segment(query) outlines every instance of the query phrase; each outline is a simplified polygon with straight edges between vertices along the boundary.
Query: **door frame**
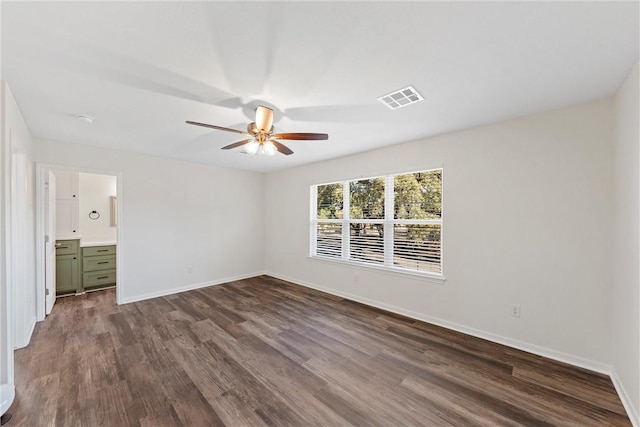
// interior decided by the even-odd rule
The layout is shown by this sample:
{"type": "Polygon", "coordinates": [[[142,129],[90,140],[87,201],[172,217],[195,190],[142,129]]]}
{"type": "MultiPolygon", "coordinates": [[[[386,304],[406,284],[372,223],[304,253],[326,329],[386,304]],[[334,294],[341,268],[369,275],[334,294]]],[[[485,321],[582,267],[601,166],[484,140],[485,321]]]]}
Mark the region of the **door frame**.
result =
{"type": "Polygon", "coordinates": [[[116,274],[116,304],[122,304],[122,287],[127,285],[122,281],[124,265],[123,248],[123,226],[124,222],[123,207],[123,181],[122,172],[60,165],[54,164],[36,163],[36,204],[35,208],[36,224],[36,310],[37,322],[45,319],[45,252],[44,248],[46,212],[45,205],[46,201],[44,187],[49,171],[61,170],[82,173],[98,174],[116,176],[116,188],[118,200],[117,209],[118,222],[116,231],[117,241],[116,261],[117,265],[116,274]]]}
{"type": "Polygon", "coordinates": [[[27,346],[36,323],[30,318],[23,317],[31,314],[24,310],[24,301],[29,301],[30,293],[35,291],[25,286],[19,287],[15,286],[23,280],[28,284],[30,271],[28,264],[30,245],[29,240],[28,207],[29,193],[27,188],[28,176],[28,163],[24,144],[14,133],[10,132],[9,144],[10,164],[8,177],[9,183],[8,225],[10,229],[9,238],[10,249],[7,260],[10,264],[9,274],[10,280],[11,298],[10,302],[13,308],[11,312],[12,320],[12,349],[22,348],[27,346]],[[26,323],[29,330],[17,329],[23,328],[26,323]]]}
{"type": "Polygon", "coordinates": [[[56,273],[57,265],[50,260],[55,259],[56,245],[55,239],[51,241],[51,236],[57,237],[55,228],[56,226],[56,205],[55,201],[56,191],[56,177],[54,173],[50,171],[44,175],[48,181],[43,183],[43,189],[45,189],[45,233],[48,237],[44,243],[45,275],[44,279],[45,287],[45,316],[49,314],[55,305],[56,297],[56,290],[55,286],[56,280],[56,273]],[[53,265],[47,265],[47,261],[51,261],[53,265]],[[54,197],[52,201],[52,192],[54,197]],[[51,305],[48,304],[51,299],[51,305]]]}
{"type": "MultiPolygon", "coordinates": [[[[12,145],[11,141],[13,130],[9,129],[7,134],[9,138],[4,138],[4,134],[0,136],[0,194],[2,198],[2,205],[0,211],[0,238],[2,245],[0,252],[3,258],[0,262],[0,320],[0,340],[2,344],[0,359],[2,363],[0,367],[0,416],[8,410],[15,398],[14,371],[13,305],[13,277],[12,260],[13,256],[12,239],[12,209],[11,205],[12,189],[12,145]]],[[[0,103],[4,104],[4,82],[0,82],[0,103]]],[[[4,125],[4,117],[2,117],[2,125],[4,125]]],[[[0,127],[4,131],[4,126],[0,127]]]]}

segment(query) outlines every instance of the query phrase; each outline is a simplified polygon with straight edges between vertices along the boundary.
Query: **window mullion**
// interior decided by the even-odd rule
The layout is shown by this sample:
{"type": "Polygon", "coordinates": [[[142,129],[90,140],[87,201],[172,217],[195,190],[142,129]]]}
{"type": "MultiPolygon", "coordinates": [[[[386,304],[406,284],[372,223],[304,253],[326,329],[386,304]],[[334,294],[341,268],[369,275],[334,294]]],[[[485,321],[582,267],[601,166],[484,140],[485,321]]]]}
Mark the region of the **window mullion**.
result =
{"type": "Polygon", "coordinates": [[[310,255],[312,256],[317,255],[317,233],[318,221],[316,220],[311,220],[310,239],[310,255]]]}
{"type": "Polygon", "coordinates": [[[310,220],[311,224],[310,231],[310,255],[312,256],[317,255],[317,219],[318,215],[317,210],[317,186],[313,186],[311,191],[310,210],[310,220]]]}
{"type": "Polygon", "coordinates": [[[393,250],[394,246],[393,239],[393,229],[394,207],[394,176],[385,176],[385,209],[384,232],[384,266],[393,266],[393,250]]]}
{"type": "Polygon", "coordinates": [[[342,260],[346,261],[349,260],[350,234],[349,232],[350,228],[350,188],[349,181],[343,181],[343,210],[342,233],[342,260]]]}

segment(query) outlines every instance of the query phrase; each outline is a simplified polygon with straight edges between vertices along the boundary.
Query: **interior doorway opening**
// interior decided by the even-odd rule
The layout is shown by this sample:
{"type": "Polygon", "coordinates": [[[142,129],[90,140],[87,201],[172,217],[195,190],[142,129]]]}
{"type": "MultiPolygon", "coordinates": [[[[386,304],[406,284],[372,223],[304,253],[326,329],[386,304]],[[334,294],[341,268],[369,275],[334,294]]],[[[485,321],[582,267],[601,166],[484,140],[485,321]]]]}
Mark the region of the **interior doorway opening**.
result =
{"type": "Polygon", "coordinates": [[[121,178],[118,173],[47,165],[37,165],[36,172],[38,182],[37,229],[37,264],[37,319],[41,320],[52,311],[56,298],[79,295],[90,292],[116,288],[116,302],[120,302],[120,272],[122,264],[119,245],[121,238],[122,204],[117,201],[121,190],[121,178]]]}

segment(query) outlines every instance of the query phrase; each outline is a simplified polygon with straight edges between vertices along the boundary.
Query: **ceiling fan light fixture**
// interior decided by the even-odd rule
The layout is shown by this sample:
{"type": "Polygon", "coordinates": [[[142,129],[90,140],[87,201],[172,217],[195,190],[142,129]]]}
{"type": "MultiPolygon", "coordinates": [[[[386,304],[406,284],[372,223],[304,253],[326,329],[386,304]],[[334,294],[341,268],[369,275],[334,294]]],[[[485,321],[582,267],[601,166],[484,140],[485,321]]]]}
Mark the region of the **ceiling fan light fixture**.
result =
{"type": "Polygon", "coordinates": [[[406,87],[382,96],[377,98],[379,101],[388,107],[393,110],[422,101],[424,99],[411,85],[406,87]]]}
{"type": "Polygon", "coordinates": [[[260,147],[260,144],[256,141],[254,140],[245,145],[245,152],[250,155],[255,155],[260,147]]]}
{"type": "Polygon", "coordinates": [[[272,141],[267,141],[263,143],[260,146],[259,154],[270,156],[274,156],[277,151],[276,147],[275,146],[272,141]]]}

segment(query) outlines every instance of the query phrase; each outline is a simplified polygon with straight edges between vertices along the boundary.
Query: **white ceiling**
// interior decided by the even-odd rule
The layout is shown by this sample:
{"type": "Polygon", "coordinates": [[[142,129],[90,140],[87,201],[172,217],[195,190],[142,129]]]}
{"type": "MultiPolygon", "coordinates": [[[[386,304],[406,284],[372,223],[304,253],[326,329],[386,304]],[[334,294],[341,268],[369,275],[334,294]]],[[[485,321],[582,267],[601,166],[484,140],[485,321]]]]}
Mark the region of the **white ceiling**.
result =
{"type": "Polygon", "coordinates": [[[605,97],[613,94],[639,57],[639,2],[257,2],[2,2],[2,77],[8,81],[34,137],[134,151],[257,171],[272,171],[605,97]],[[251,108],[259,102],[275,107],[277,131],[329,133],[329,141],[286,141],[295,152],[293,156],[253,157],[241,154],[239,150],[223,151],[218,148],[243,138],[238,135],[186,125],[185,119],[241,129],[253,118],[251,108]],[[412,84],[426,99],[418,104],[392,111],[378,102],[376,97],[412,84]],[[96,117],[91,125],[74,118],[77,113],[96,117]]]}

